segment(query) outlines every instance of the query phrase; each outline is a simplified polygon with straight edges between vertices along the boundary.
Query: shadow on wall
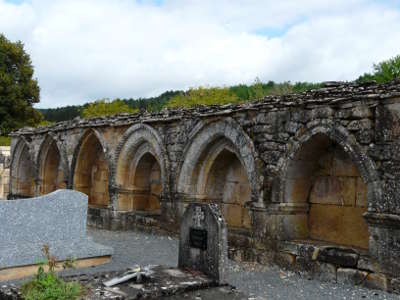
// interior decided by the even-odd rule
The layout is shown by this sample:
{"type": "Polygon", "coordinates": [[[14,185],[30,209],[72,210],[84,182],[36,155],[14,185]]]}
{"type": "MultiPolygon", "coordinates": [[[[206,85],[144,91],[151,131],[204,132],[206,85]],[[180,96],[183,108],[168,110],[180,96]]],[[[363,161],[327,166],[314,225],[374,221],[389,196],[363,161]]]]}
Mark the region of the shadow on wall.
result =
{"type": "Polygon", "coordinates": [[[77,156],[73,179],[73,188],[88,195],[89,197],[89,205],[92,206],[107,207],[109,203],[108,182],[108,164],[101,144],[97,137],[93,131],[89,131],[83,138],[79,148],[79,151],[77,156]]]}
{"type": "Polygon", "coordinates": [[[56,143],[54,139],[50,138],[43,143],[45,143],[39,154],[39,194],[44,195],[54,191],[58,189],[66,189],[65,176],[64,171],[62,166],[60,153],[56,143]]]}
{"type": "Polygon", "coordinates": [[[342,147],[323,134],[317,134],[304,144],[289,164],[285,181],[284,194],[284,202],[297,203],[305,203],[309,204],[309,210],[306,218],[300,219],[295,224],[298,239],[310,239],[336,243],[341,245],[352,246],[367,249],[369,236],[368,226],[363,217],[363,213],[367,212],[367,187],[360,175],[359,171],[349,156],[342,147]]]}
{"type": "Polygon", "coordinates": [[[118,209],[124,211],[159,211],[160,207],[160,196],[162,187],[161,184],[161,171],[159,163],[151,153],[145,152],[140,158],[132,161],[125,166],[124,170],[121,188],[121,192],[119,196],[119,200],[118,209]]]}
{"type": "Polygon", "coordinates": [[[0,146],[0,199],[7,199],[9,192],[10,168],[10,151],[11,147],[7,146],[0,146]]]}
{"type": "Polygon", "coordinates": [[[22,140],[17,144],[17,145],[14,151],[13,161],[18,162],[13,164],[12,163],[12,168],[10,171],[11,178],[12,188],[11,192],[14,197],[26,198],[34,196],[35,189],[34,174],[34,163],[29,152],[29,148],[27,144],[22,140]]]}

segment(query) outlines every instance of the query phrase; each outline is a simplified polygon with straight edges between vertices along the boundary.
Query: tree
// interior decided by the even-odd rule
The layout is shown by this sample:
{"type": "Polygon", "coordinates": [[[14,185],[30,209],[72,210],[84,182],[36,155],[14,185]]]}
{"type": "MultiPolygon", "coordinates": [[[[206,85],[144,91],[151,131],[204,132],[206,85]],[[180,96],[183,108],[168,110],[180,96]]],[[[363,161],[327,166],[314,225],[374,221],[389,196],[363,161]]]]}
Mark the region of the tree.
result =
{"type": "Polygon", "coordinates": [[[14,43],[8,40],[4,35],[0,34],[0,135],[6,135],[12,131],[24,126],[35,126],[39,124],[43,117],[40,112],[33,108],[33,104],[39,102],[40,98],[40,91],[37,80],[32,78],[34,72],[30,56],[24,51],[24,45],[19,41],[14,43]]]}
{"type": "Polygon", "coordinates": [[[134,113],[138,111],[137,109],[131,108],[122,100],[117,99],[111,102],[109,99],[101,99],[89,104],[81,111],[81,116],[84,118],[90,118],[110,115],[114,115],[120,113],[134,113]]]}
{"type": "Polygon", "coordinates": [[[384,83],[400,77],[400,55],[397,56],[373,65],[374,73],[366,73],[359,77],[356,81],[363,82],[373,80],[377,81],[379,83],[384,83]]]}
{"type": "Polygon", "coordinates": [[[179,94],[171,98],[168,102],[167,107],[191,107],[197,105],[225,104],[232,103],[237,103],[241,100],[228,88],[212,87],[208,88],[201,87],[194,89],[189,89],[189,91],[179,94]]]}

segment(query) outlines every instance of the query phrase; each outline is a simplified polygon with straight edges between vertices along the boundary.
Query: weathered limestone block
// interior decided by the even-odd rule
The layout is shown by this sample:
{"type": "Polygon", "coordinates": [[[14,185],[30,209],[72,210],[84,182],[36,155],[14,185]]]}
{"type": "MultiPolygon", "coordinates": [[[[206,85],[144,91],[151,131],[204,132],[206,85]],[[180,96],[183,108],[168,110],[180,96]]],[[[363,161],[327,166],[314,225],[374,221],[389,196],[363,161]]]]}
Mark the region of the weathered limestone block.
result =
{"type": "Polygon", "coordinates": [[[361,207],[367,207],[367,196],[368,188],[367,186],[362,179],[363,178],[358,177],[357,179],[356,186],[356,206],[361,207]]]}
{"type": "Polygon", "coordinates": [[[350,122],[348,126],[347,125],[348,130],[353,131],[361,130],[370,129],[374,126],[373,125],[370,119],[363,119],[359,120],[355,120],[350,122]]]}
{"type": "Polygon", "coordinates": [[[337,270],[335,266],[331,264],[327,263],[324,263],[316,262],[316,265],[314,273],[314,277],[323,282],[327,282],[336,283],[337,281],[337,270]]]}
{"type": "Polygon", "coordinates": [[[309,228],[311,237],[318,240],[324,239],[324,240],[342,244],[343,245],[357,245],[362,248],[368,248],[368,226],[364,220],[363,213],[367,210],[363,207],[329,206],[315,204],[311,207],[310,211],[309,228]],[[348,228],[352,228],[352,230],[348,232],[348,228]]]}
{"type": "Polygon", "coordinates": [[[329,247],[325,248],[322,248],[318,253],[317,260],[321,261],[322,262],[326,262],[337,266],[346,267],[356,267],[358,262],[359,254],[354,251],[350,249],[344,249],[329,247]]]}
{"type": "Polygon", "coordinates": [[[367,279],[363,282],[363,286],[373,289],[377,289],[386,291],[390,291],[391,289],[390,283],[391,283],[389,278],[386,275],[382,274],[371,273],[365,278],[367,279]]]}
{"type": "Polygon", "coordinates": [[[365,281],[368,275],[368,272],[355,269],[347,268],[338,268],[337,271],[337,282],[340,283],[348,284],[359,285],[365,281]]]}
{"type": "Polygon", "coordinates": [[[319,107],[321,108],[317,108],[310,111],[309,114],[311,120],[318,119],[323,119],[332,117],[334,113],[334,110],[330,107],[319,107]]]}
{"type": "Polygon", "coordinates": [[[356,190],[356,178],[348,177],[321,176],[317,178],[314,182],[309,201],[312,203],[323,204],[331,204],[349,206],[354,206],[355,202],[356,190]]]}
{"type": "Polygon", "coordinates": [[[303,214],[294,214],[292,215],[280,215],[276,217],[276,221],[278,225],[277,231],[278,239],[283,240],[303,239],[306,238],[308,234],[307,215],[303,214]]]}
{"type": "Polygon", "coordinates": [[[335,115],[339,118],[346,119],[361,119],[374,117],[373,116],[371,109],[367,106],[360,105],[349,109],[344,109],[338,110],[335,115]]]}
{"type": "Polygon", "coordinates": [[[400,279],[398,278],[393,278],[391,281],[391,287],[393,292],[399,294],[400,294],[400,279]]]}
{"type": "Polygon", "coordinates": [[[371,213],[367,213],[365,216],[369,224],[370,240],[370,246],[369,248],[371,256],[379,263],[381,271],[386,273],[391,274],[395,277],[400,277],[400,263],[398,259],[400,256],[400,217],[396,215],[371,213]]]}
{"type": "Polygon", "coordinates": [[[279,266],[284,269],[293,269],[296,263],[296,256],[292,254],[283,252],[280,252],[276,254],[274,258],[275,263],[279,266]]]}
{"type": "Polygon", "coordinates": [[[370,271],[368,272],[378,273],[380,272],[380,268],[378,262],[371,258],[370,257],[360,256],[358,261],[357,268],[363,270],[370,271]]]}

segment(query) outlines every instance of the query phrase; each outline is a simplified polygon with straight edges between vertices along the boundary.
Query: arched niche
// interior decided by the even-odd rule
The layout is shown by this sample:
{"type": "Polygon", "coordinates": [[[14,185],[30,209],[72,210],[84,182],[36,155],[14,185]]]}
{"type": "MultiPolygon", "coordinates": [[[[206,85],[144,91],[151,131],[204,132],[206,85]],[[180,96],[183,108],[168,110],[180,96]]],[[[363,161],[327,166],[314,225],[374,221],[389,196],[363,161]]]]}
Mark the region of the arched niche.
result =
{"type": "Polygon", "coordinates": [[[21,139],[17,144],[14,151],[12,159],[10,176],[11,178],[11,193],[14,198],[22,198],[33,197],[35,193],[35,167],[28,145],[25,141],[21,139]]]}
{"type": "Polygon", "coordinates": [[[251,225],[249,206],[253,199],[257,199],[257,182],[254,163],[254,153],[251,142],[240,128],[224,122],[217,122],[206,125],[194,134],[185,150],[184,160],[179,173],[177,191],[185,201],[199,201],[216,203],[220,206],[229,228],[249,229],[251,225]]]}
{"type": "Polygon", "coordinates": [[[167,189],[166,161],[165,150],[162,144],[161,139],[156,131],[148,125],[140,124],[136,124],[127,130],[117,148],[115,179],[115,184],[117,188],[117,209],[123,211],[143,211],[155,213],[160,213],[160,199],[162,195],[167,189]]]}
{"type": "Polygon", "coordinates": [[[327,134],[319,132],[313,135],[303,142],[288,162],[285,174],[283,190],[283,202],[295,204],[304,204],[308,206],[307,215],[299,219],[291,225],[297,228],[293,231],[299,232],[301,238],[367,249],[369,238],[368,226],[362,215],[367,211],[367,199],[368,183],[366,178],[362,178],[359,168],[359,163],[355,161],[355,153],[351,154],[347,148],[337,142],[327,134]]]}
{"type": "Polygon", "coordinates": [[[106,207],[109,203],[108,178],[109,167],[104,148],[100,141],[97,133],[93,130],[88,130],[83,136],[78,146],[79,147],[74,160],[73,188],[88,195],[89,199],[89,205],[95,207],[106,207]]]}
{"type": "Polygon", "coordinates": [[[38,178],[39,186],[39,194],[42,195],[47,194],[54,191],[58,189],[63,189],[67,187],[66,182],[66,176],[60,152],[56,142],[52,137],[48,136],[43,143],[40,150],[39,155],[38,163],[39,167],[39,174],[38,178]]]}

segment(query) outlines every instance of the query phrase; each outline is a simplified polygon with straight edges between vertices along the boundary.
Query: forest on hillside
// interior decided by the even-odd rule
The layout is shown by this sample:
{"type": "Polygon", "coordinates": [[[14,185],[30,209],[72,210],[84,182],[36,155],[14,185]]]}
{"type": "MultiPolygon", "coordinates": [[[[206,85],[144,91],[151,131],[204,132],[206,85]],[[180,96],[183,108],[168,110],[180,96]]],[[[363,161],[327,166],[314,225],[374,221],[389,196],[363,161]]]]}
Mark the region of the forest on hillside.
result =
{"type": "Polygon", "coordinates": [[[91,117],[114,114],[120,112],[133,112],[145,110],[151,112],[161,111],[163,108],[180,107],[188,107],[196,105],[224,104],[229,103],[240,103],[254,100],[262,98],[267,95],[272,95],[301,92],[321,86],[317,83],[300,82],[292,84],[291,82],[277,83],[271,81],[264,83],[256,79],[254,83],[250,85],[242,84],[226,87],[204,87],[192,88],[186,91],[167,91],[156,97],[132,99],[100,99],[93,102],[80,105],[46,109],[39,109],[43,115],[45,120],[51,123],[56,122],[70,120],[76,117],[91,117]]]}
{"type": "MultiPolygon", "coordinates": [[[[224,104],[231,103],[241,103],[263,98],[268,95],[280,95],[290,93],[298,93],[313,89],[320,87],[321,83],[301,82],[292,83],[291,81],[281,83],[277,83],[273,81],[262,82],[257,78],[251,85],[241,84],[225,87],[214,87],[210,86],[193,88],[185,91],[167,91],[156,97],[132,99],[99,99],[83,105],[46,109],[40,109],[45,121],[40,125],[46,125],[55,122],[68,120],[78,117],[88,118],[126,112],[132,113],[145,110],[152,112],[159,111],[165,108],[188,107],[199,105],[224,104]]],[[[358,77],[355,81],[362,82],[374,80],[379,83],[387,82],[396,78],[400,78],[400,55],[373,65],[373,72],[364,74],[358,77]]]]}

